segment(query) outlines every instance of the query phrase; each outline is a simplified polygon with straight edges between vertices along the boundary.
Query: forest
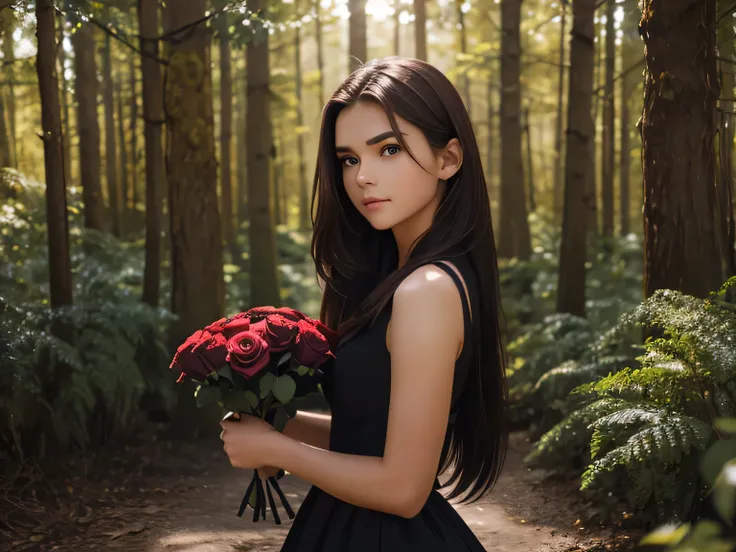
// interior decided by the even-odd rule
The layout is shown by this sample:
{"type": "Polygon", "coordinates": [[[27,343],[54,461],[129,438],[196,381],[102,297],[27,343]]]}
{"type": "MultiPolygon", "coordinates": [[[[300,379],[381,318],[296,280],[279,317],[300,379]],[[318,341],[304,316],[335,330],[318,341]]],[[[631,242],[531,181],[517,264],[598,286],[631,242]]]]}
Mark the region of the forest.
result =
{"type": "MultiPolygon", "coordinates": [[[[322,109],[342,80],[367,60],[394,55],[426,60],[447,75],[463,97],[482,154],[499,260],[507,345],[512,453],[499,486],[482,504],[459,508],[489,550],[601,551],[606,550],[728,551],[736,548],[736,235],[733,162],[736,91],[736,4],[704,0],[0,0],[0,550],[279,550],[285,528],[234,517],[245,476],[233,475],[217,440],[219,410],[197,408],[192,385],[176,385],[168,366],[178,345],[199,327],[258,305],[290,306],[318,318],[321,294],[312,257],[312,194],[322,109]]],[[[286,477],[284,486],[297,506],[306,488],[286,477]]],[[[325,409],[322,396],[310,408],[325,409]]]]}

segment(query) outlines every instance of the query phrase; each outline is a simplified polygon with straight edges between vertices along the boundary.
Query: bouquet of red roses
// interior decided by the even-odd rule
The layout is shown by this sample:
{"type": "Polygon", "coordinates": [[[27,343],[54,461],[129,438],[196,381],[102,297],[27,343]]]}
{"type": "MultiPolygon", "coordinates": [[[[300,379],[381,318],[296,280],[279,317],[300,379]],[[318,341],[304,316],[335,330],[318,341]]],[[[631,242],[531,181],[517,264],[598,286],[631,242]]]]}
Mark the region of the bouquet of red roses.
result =
{"type": "MultiPolygon", "coordinates": [[[[321,365],[334,354],[330,351],[336,346],[337,334],[318,321],[290,308],[259,307],[217,321],[191,335],[177,350],[169,368],[181,371],[177,383],[187,377],[199,384],[195,392],[197,406],[202,407],[216,402],[229,411],[232,417],[235,413],[259,416],[281,432],[290,417],[295,415],[298,401],[311,394],[320,391],[321,365]]],[[[246,491],[238,513],[241,517],[249,504],[254,510],[253,521],[266,517],[266,495],[276,523],[281,524],[271,491],[271,486],[279,497],[290,519],[295,516],[276,480],[284,474],[268,478],[264,489],[256,469],[253,478],[246,491]]]]}

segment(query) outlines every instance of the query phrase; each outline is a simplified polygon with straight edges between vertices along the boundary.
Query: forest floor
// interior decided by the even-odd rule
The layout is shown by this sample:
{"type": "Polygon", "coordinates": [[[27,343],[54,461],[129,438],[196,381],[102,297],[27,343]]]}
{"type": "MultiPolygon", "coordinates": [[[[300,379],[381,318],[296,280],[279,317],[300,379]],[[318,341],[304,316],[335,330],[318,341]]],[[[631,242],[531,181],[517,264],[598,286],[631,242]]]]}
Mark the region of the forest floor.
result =
{"type": "MultiPolygon", "coordinates": [[[[171,442],[146,433],[142,433],[126,444],[56,466],[27,468],[15,478],[0,485],[0,551],[114,552],[278,552],[291,523],[280,508],[285,524],[275,526],[269,513],[266,521],[252,522],[252,510],[247,510],[243,518],[235,516],[252,471],[232,469],[222,450],[220,440],[205,440],[188,444],[171,442]]],[[[525,434],[512,434],[503,475],[490,495],[472,505],[456,505],[457,509],[489,552],[594,552],[631,550],[642,535],[587,525],[579,520],[585,509],[578,496],[574,482],[556,482],[524,467],[521,460],[530,447],[525,434]]],[[[308,490],[308,484],[291,476],[287,476],[279,482],[295,510],[308,490]]]]}

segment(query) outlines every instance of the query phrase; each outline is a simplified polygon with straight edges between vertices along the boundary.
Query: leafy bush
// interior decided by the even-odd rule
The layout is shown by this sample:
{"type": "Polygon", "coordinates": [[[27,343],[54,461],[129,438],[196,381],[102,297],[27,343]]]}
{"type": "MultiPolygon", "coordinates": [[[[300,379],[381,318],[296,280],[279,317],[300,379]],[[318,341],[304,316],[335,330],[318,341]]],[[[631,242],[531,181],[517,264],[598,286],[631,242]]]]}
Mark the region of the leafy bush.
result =
{"type": "Polygon", "coordinates": [[[556,293],[558,270],[559,229],[541,216],[532,216],[529,221],[533,232],[534,252],[530,260],[523,262],[514,259],[500,263],[503,304],[508,326],[510,360],[508,370],[512,422],[516,425],[537,424],[537,431],[545,431],[561,419],[564,409],[564,400],[572,388],[623,368],[636,357],[631,347],[636,340],[631,328],[618,327],[617,322],[622,312],[635,307],[641,300],[642,243],[639,237],[631,235],[610,240],[600,240],[590,243],[594,262],[586,266],[586,318],[556,313],[556,293]]]}
{"type": "Polygon", "coordinates": [[[736,406],[736,351],[733,340],[736,328],[736,309],[730,299],[736,277],[704,301],[670,290],[660,290],[634,310],[622,316],[612,335],[627,335],[633,327],[645,327],[661,331],[663,336],[647,339],[643,351],[630,366],[621,367],[598,380],[574,388],[564,404],[568,411],[565,418],[543,436],[527,459],[530,463],[563,473],[577,473],[587,464],[581,475],[581,489],[598,505],[599,513],[606,517],[626,512],[639,512],[641,522],[683,519],[695,507],[701,482],[698,473],[698,458],[717,435],[713,428],[717,417],[732,415],[736,406]]]}

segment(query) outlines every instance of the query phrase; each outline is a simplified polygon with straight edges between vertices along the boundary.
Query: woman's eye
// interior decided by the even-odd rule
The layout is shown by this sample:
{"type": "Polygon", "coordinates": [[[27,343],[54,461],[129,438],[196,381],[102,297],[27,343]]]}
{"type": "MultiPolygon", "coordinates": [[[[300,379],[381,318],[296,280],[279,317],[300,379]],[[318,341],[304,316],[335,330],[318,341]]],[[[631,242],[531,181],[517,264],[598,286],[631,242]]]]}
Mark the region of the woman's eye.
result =
{"type": "Polygon", "coordinates": [[[341,160],[343,164],[343,165],[351,167],[356,166],[358,161],[355,157],[346,157],[341,160]]]}
{"type": "Polygon", "coordinates": [[[385,148],[381,154],[386,153],[390,156],[394,155],[400,151],[401,151],[401,147],[394,145],[390,145],[385,148]]]}

